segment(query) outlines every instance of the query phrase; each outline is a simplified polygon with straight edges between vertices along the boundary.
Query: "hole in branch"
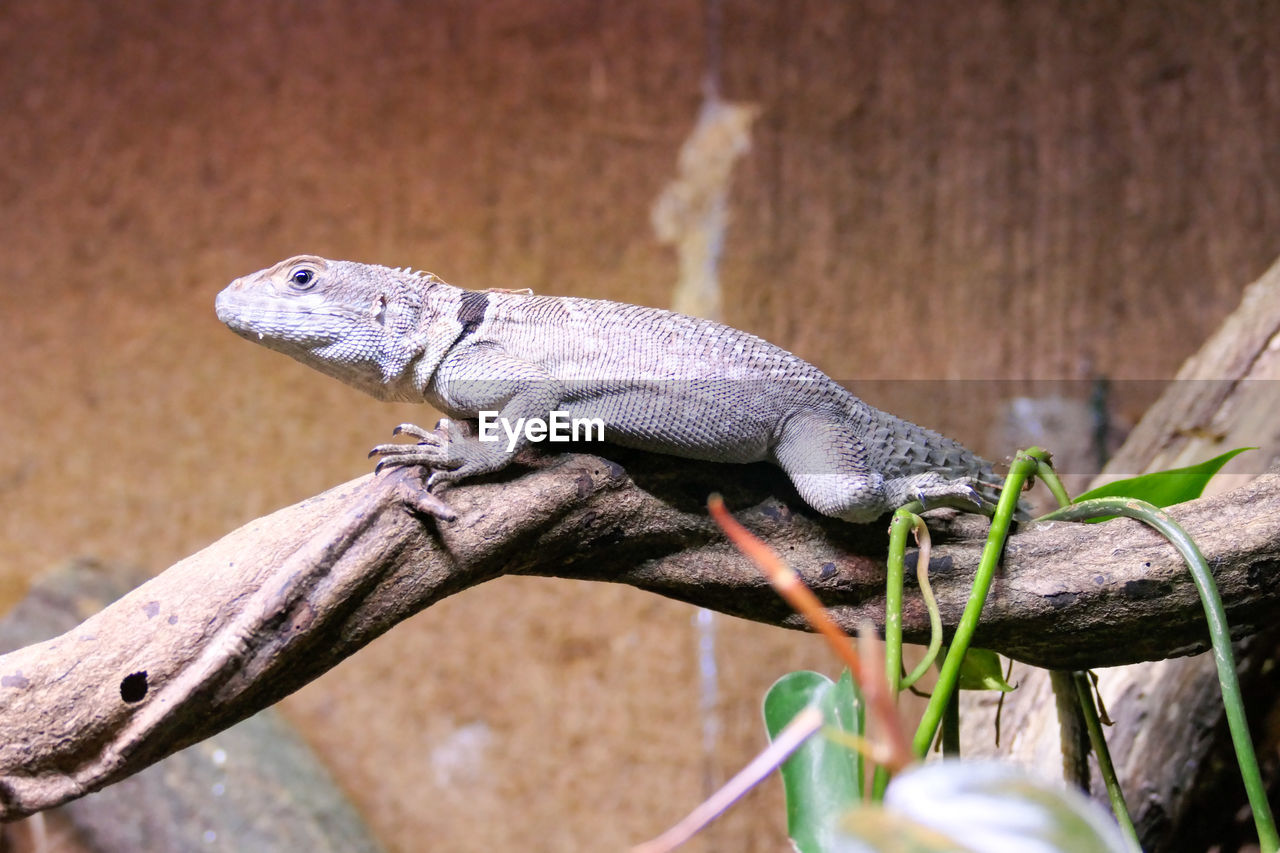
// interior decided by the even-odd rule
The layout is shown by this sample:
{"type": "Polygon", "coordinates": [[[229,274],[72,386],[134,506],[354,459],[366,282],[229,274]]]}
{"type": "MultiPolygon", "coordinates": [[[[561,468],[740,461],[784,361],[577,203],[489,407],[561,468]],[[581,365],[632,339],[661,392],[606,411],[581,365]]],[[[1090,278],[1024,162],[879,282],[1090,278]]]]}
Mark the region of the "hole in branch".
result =
{"type": "Polygon", "coordinates": [[[147,675],[146,671],[139,671],[126,676],[122,681],[120,687],[121,698],[127,703],[134,703],[140,701],[145,697],[148,690],[147,675]]]}

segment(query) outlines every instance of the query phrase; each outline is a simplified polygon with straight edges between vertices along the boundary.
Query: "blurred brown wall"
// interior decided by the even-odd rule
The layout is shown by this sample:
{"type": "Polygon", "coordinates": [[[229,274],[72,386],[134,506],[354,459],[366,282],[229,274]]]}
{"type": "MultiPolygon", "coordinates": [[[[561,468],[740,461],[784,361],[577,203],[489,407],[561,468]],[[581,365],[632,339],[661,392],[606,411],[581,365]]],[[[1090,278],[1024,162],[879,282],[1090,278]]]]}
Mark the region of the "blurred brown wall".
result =
{"type": "MultiPolygon", "coordinates": [[[[230,335],[212,314],[213,295],[230,279],[300,251],[430,269],[454,283],[667,304],[677,271],[673,250],[654,239],[648,216],[698,112],[706,63],[703,3],[686,0],[622,4],[560,0],[486,2],[50,2],[0,4],[0,594],[11,602],[34,573],[81,552],[161,568],[247,520],[367,471],[365,451],[401,420],[431,421],[414,407],[388,407],[230,335]]],[[[1280,254],[1280,5],[1267,3],[743,2],[723,3],[722,94],[760,106],[751,149],[734,171],[722,275],[727,319],[796,351],[841,379],[1166,378],[1235,304],[1240,289],[1280,254]]],[[[715,756],[703,755],[691,609],[625,588],[508,578],[469,592],[411,620],[284,705],[392,848],[611,850],[660,830],[699,799],[707,766],[720,779],[761,745],[757,706],[762,689],[789,667],[835,668],[811,638],[719,620],[723,732],[715,756]]],[[[772,786],[726,819],[697,850],[782,850],[783,814],[772,786]]],[[[905,387],[875,400],[981,447],[990,408],[982,399],[939,407],[905,387]]]]}

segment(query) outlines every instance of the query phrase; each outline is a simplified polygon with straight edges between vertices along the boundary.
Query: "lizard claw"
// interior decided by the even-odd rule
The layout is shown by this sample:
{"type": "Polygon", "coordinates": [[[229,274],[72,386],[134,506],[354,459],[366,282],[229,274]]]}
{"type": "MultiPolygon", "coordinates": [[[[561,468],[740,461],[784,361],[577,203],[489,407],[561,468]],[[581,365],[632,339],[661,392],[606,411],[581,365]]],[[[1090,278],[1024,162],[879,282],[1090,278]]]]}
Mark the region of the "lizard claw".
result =
{"type": "Polygon", "coordinates": [[[924,511],[944,507],[963,509],[989,514],[995,507],[987,501],[968,483],[952,481],[941,485],[919,486],[914,489],[914,496],[924,511]]]}
{"type": "Polygon", "coordinates": [[[395,427],[392,432],[393,436],[398,436],[404,434],[418,439],[418,444],[424,444],[430,442],[435,434],[447,433],[448,425],[448,420],[441,420],[437,425],[435,430],[429,431],[412,423],[403,423],[395,427]]]}
{"type": "Polygon", "coordinates": [[[447,421],[442,421],[442,426],[430,431],[412,424],[400,424],[393,432],[394,436],[404,434],[419,439],[413,444],[386,443],[375,446],[369,453],[369,458],[380,457],[374,469],[379,474],[384,468],[395,467],[420,466],[432,469],[452,469],[460,463],[450,459],[448,452],[450,437],[447,421]]]}
{"type": "Polygon", "coordinates": [[[429,493],[433,490],[435,486],[452,481],[454,478],[451,471],[437,469],[432,471],[426,481],[425,488],[429,493]]]}

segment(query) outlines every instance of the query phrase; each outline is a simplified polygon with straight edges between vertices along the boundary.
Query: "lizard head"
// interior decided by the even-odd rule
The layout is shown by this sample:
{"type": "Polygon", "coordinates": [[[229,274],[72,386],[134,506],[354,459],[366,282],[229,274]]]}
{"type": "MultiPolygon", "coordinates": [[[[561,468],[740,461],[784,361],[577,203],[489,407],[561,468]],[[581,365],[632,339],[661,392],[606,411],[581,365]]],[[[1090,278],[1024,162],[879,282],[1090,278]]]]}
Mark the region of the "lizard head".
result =
{"type": "Polygon", "coordinates": [[[216,296],[217,317],[239,335],[286,354],[310,366],[382,399],[406,399],[413,363],[422,352],[418,330],[425,292],[440,281],[429,274],[359,263],[327,260],[313,255],[294,256],[264,270],[237,279],[216,296]]]}

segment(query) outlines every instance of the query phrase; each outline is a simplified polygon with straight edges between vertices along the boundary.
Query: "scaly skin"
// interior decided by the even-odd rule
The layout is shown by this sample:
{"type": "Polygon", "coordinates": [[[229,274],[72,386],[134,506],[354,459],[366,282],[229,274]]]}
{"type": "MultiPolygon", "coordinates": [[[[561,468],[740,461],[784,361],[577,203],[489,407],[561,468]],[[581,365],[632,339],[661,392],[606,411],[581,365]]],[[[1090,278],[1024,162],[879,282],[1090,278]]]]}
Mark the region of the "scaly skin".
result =
{"type": "Polygon", "coordinates": [[[739,463],[768,460],[784,468],[805,501],[822,513],[854,522],[868,522],[913,500],[975,511],[989,510],[999,483],[988,463],[950,439],[869,406],[807,362],[755,336],[720,324],[663,310],[608,301],[457,289],[428,273],[300,255],[233,282],[217,297],[217,316],[233,330],[382,399],[429,402],[451,417],[434,432],[403,424],[420,443],[375,447],[384,464],[423,465],[433,469],[428,486],[500,470],[528,443],[522,434],[510,448],[506,439],[481,443],[464,423],[491,409],[511,423],[563,410],[570,418],[602,418],[608,442],[682,457],[739,463]]]}

